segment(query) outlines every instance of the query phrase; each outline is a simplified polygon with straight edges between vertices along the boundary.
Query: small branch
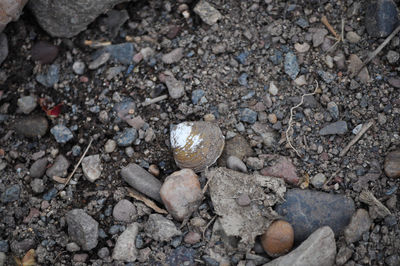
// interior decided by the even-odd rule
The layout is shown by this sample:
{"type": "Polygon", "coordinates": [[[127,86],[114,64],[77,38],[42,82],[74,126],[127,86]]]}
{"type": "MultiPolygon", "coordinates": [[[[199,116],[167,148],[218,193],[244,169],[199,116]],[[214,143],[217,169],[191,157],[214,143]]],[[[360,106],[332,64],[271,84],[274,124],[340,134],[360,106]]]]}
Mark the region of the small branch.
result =
{"type": "Polygon", "coordinates": [[[92,48],[96,48],[108,46],[112,44],[110,41],[102,42],[100,41],[86,40],[84,41],[84,45],[90,46],[92,48]]]}
{"type": "Polygon", "coordinates": [[[340,153],[339,156],[342,157],[346,154],[349,150],[365,133],[373,124],[373,121],[371,121],[361,127],[361,129],[357,134],[346,146],[340,153]]]}
{"type": "Polygon", "coordinates": [[[316,80],[317,85],[314,91],[314,92],[302,95],[300,103],[290,109],[290,116],[288,124],[288,127],[285,133],[286,137],[286,140],[289,145],[296,153],[300,158],[302,157],[300,153],[295,149],[291,143],[290,138],[290,130],[292,129],[293,117],[294,116],[293,112],[294,110],[302,105],[304,101],[304,97],[314,95],[317,93],[319,86],[318,87],[318,83],[316,80]]]}
{"type": "Polygon", "coordinates": [[[146,100],[143,102],[142,101],[142,106],[147,106],[151,104],[156,103],[160,101],[162,101],[168,98],[168,95],[162,95],[158,97],[152,99],[146,100]]]}
{"type": "Polygon", "coordinates": [[[203,239],[205,242],[205,233],[208,228],[211,224],[217,217],[217,215],[215,215],[209,222],[203,230],[202,233],[203,239]]]}
{"type": "Polygon", "coordinates": [[[68,177],[62,189],[64,189],[69,182],[72,177],[81,163],[86,154],[91,146],[93,139],[90,139],[90,141],[86,149],[82,155],[80,159],[77,164],[76,164],[74,169],[73,171],[68,177]]]}
{"type": "Polygon", "coordinates": [[[328,20],[326,16],[325,15],[321,17],[321,21],[327,28],[335,37],[338,42],[339,40],[340,42],[341,38],[335,30],[331,25],[328,20]]]}
{"type": "Polygon", "coordinates": [[[382,50],[400,31],[400,24],[385,40],[381,45],[373,51],[370,55],[362,64],[351,76],[351,77],[355,77],[366,65],[372,61],[372,59],[376,57],[382,50]]]}

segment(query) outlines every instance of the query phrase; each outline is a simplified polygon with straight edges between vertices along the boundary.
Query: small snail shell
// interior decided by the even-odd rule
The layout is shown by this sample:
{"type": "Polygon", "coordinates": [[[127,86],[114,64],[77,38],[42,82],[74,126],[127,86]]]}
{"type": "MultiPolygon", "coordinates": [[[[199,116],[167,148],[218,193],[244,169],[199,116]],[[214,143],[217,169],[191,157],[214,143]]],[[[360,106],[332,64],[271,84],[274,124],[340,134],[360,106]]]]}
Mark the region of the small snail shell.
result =
{"type": "Polygon", "coordinates": [[[199,122],[184,122],[179,124],[172,128],[171,133],[170,140],[173,151],[174,158],[177,165],[180,169],[187,168],[191,169],[195,172],[201,172],[214,163],[220,156],[224,147],[224,137],[219,127],[210,122],[197,121],[199,122]]]}

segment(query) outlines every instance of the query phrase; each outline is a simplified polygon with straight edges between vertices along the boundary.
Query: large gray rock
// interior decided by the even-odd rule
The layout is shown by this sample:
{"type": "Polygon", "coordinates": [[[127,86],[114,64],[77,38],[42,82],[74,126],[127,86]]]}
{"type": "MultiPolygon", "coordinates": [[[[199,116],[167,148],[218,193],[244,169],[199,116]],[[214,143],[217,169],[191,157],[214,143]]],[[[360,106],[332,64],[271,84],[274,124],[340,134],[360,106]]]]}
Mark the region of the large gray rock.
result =
{"type": "Polygon", "coordinates": [[[37,0],[33,1],[30,1],[28,5],[41,27],[51,35],[55,37],[64,37],[69,38],[74,36],[86,29],[86,26],[96,19],[100,14],[104,13],[110,9],[115,5],[123,2],[127,2],[129,0],[61,0],[57,1],[49,0],[37,0]]]}
{"type": "Polygon", "coordinates": [[[97,246],[98,240],[98,222],[88,215],[84,210],[80,209],[73,209],[66,214],[66,220],[68,224],[68,232],[71,240],[79,244],[83,250],[90,250],[97,246]]]}
{"type": "Polygon", "coordinates": [[[139,230],[139,227],[137,223],[132,223],[134,224],[129,225],[127,229],[118,237],[112,256],[113,259],[128,262],[133,262],[137,259],[138,252],[135,245],[135,241],[139,230]]]}
{"type": "Polygon", "coordinates": [[[295,266],[318,266],[322,265],[326,266],[330,266],[334,264],[336,253],[336,245],[333,231],[327,225],[317,230],[311,235],[297,248],[288,254],[284,256],[278,258],[262,266],[288,266],[286,265],[295,266]]]}

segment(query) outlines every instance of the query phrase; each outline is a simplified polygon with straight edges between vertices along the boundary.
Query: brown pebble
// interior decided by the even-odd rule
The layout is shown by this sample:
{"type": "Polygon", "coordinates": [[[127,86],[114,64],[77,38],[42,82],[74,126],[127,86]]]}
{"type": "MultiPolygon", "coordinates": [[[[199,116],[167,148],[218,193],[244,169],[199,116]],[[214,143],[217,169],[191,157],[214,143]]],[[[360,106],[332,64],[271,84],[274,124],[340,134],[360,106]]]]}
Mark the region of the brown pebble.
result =
{"type": "Polygon", "coordinates": [[[158,177],[160,173],[160,171],[158,167],[156,166],[158,165],[152,164],[151,164],[148,169],[149,173],[150,173],[156,177],[158,177]]]}
{"type": "Polygon", "coordinates": [[[237,204],[240,206],[246,206],[250,205],[251,201],[250,196],[249,198],[248,194],[244,193],[245,194],[241,194],[237,199],[237,204]]]}
{"type": "Polygon", "coordinates": [[[292,226],[288,222],[281,220],[276,220],[270,225],[265,233],[261,237],[262,245],[265,251],[269,256],[274,257],[280,256],[287,253],[292,248],[294,241],[294,231],[292,226]]]}
{"type": "Polygon", "coordinates": [[[215,116],[212,114],[207,114],[205,115],[204,116],[204,121],[209,122],[215,121],[215,116]]]}
{"type": "Polygon", "coordinates": [[[189,232],[189,234],[188,232],[184,238],[184,242],[188,244],[194,244],[198,243],[201,239],[201,235],[199,233],[195,232],[189,232]]]}
{"type": "Polygon", "coordinates": [[[392,178],[396,178],[400,177],[400,150],[396,150],[387,154],[384,165],[384,170],[387,176],[392,178]]]}
{"type": "Polygon", "coordinates": [[[275,124],[277,123],[277,116],[273,113],[272,113],[268,115],[268,119],[270,123],[275,124]]]}
{"type": "Polygon", "coordinates": [[[49,64],[53,62],[57,56],[59,52],[59,50],[58,46],[56,46],[48,42],[44,41],[39,41],[33,45],[31,52],[31,56],[32,60],[37,61],[38,61],[42,64],[49,64]]]}

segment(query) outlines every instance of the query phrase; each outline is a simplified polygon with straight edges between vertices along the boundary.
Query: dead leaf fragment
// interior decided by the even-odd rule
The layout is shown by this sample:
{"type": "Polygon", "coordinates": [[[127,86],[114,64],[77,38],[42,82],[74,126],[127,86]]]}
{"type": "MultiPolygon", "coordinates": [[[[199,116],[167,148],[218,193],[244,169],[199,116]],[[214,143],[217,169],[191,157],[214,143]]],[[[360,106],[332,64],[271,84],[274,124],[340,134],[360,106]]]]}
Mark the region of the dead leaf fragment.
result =
{"type": "Polygon", "coordinates": [[[167,214],[169,213],[165,210],[160,208],[151,200],[146,197],[135,190],[131,188],[126,187],[127,191],[128,189],[129,196],[144,203],[144,204],[152,209],[156,212],[162,214],[167,214]]]}

